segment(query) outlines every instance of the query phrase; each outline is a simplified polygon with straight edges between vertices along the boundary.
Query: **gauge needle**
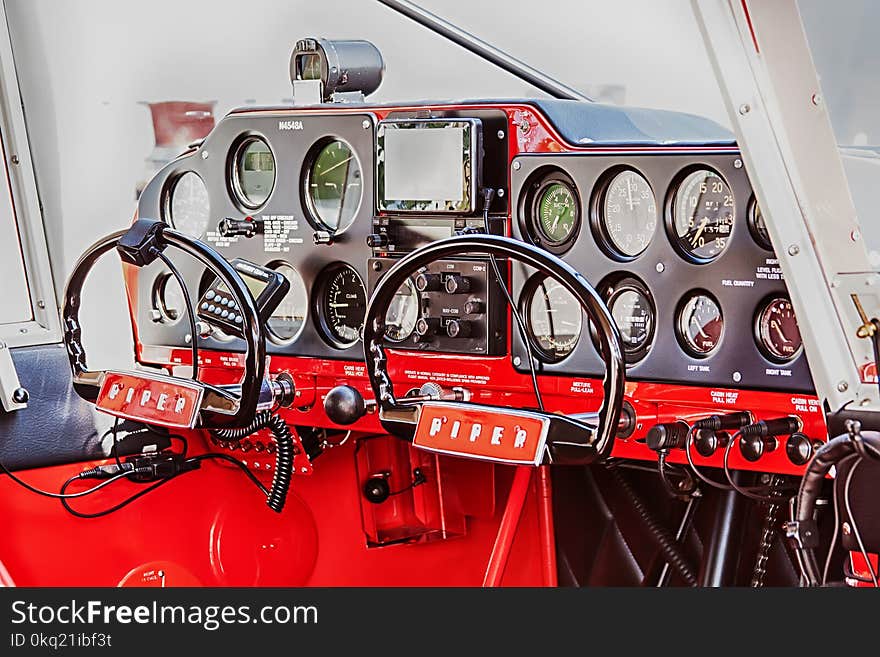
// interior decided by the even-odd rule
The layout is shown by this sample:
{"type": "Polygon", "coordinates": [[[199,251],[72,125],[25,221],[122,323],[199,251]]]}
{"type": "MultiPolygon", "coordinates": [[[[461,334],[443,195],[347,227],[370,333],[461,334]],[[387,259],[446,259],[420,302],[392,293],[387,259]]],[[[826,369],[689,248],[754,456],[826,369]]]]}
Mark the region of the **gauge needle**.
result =
{"type": "Polygon", "coordinates": [[[318,175],[322,176],[327,174],[337,168],[345,164],[353,159],[353,156],[351,156],[346,159],[332,166],[325,170],[322,170],[318,175]]]}
{"type": "Polygon", "coordinates": [[[786,338],[781,329],[778,322],[775,320],[771,320],[770,324],[776,331],[779,336],[784,342],[788,343],[792,342],[786,338]]]}
{"type": "Polygon", "coordinates": [[[698,331],[703,337],[709,338],[710,336],[703,331],[703,328],[698,321],[695,316],[692,315],[691,318],[692,322],[697,325],[698,331]]]}
{"type": "Polygon", "coordinates": [[[692,246],[696,246],[700,237],[705,229],[708,223],[708,217],[704,217],[701,221],[698,229],[691,242],[692,246]]]}
{"type": "Polygon", "coordinates": [[[338,308],[349,307],[349,303],[328,303],[329,307],[334,308],[338,308]]]}
{"type": "Polygon", "coordinates": [[[631,211],[634,207],[634,204],[632,194],[631,178],[627,178],[627,186],[628,202],[629,208],[631,211]]]}
{"type": "Polygon", "coordinates": [[[555,233],[558,224],[560,219],[560,215],[557,215],[554,220],[550,230],[550,233],[555,233]]]}

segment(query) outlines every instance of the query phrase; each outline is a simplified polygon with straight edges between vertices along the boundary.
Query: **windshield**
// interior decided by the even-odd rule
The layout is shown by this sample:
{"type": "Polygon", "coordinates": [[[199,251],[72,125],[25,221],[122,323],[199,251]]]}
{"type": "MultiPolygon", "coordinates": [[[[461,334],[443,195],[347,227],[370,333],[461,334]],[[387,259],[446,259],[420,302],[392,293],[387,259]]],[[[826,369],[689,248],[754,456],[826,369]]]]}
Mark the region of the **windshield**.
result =
{"type": "Polygon", "coordinates": [[[845,172],[873,267],[880,267],[880,219],[876,215],[876,189],[880,175],[880,42],[877,38],[877,27],[880,23],[880,4],[873,0],[850,0],[844,3],[832,3],[825,0],[799,0],[799,6],[804,27],[820,82],[822,95],[830,116],[835,136],[840,149],[845,172]]]}

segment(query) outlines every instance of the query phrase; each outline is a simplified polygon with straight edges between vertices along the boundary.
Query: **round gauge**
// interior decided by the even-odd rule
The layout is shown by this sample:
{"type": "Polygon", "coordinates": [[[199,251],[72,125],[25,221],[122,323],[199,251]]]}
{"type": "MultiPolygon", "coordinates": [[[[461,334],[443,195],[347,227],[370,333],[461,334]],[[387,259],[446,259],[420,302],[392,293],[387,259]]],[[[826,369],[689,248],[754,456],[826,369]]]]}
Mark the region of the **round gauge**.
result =
{"type": "Polygon", "coordinates": [[[696,357],[705,357],[712,353],[720,343],[724,327],[721,309],[715,299],[705,293],[697,292],[690,294],[680,306],[677,317],[677,330],[679,338],[687,352],[696,357]]]}
{"type": "Polygon", "coordinates": [[[803,345],[797,322],[791,302],[788,298],[779,296],[770,299],[763,304],[755,320],[755,332],[758,344],[765,356],[774,361],[782,363],[794,360],[801,352],[803,345]]]}
{"type": "Polygon", "coordinates": [[[527,330],[530,339],[542,360],[549,362],[559,362],[569,355],[574,349],[580,337],[582,326],[582,309],[576,298],[563,286],[557,281],[539,274],[534,276],[527,282],[523,292],[523,301],[527,330]]]}
{"type": "Polygon", "coordinates": [[[756,199],[753,199],[750,205],[748,215],[748,225],[750,233],[757,244],[766,250],[773,251],[773,248],[762,213],[756,199]]]}
{"type": "Polygon", "coordinates": [[[631,277],[627,277],[602,287],[602,295],[620,332],[627,364],[632,364],[639,361],[647,354],[654,336],[656,315],[654,305],[647,287],[639,280],[631,277]]]}
{"type": "Polygon", "coordinates": [[[199,175],[191,171],[182,174],[174,181],[166,200],[165,212],[167,221],[176,229],[195,238],[199,238],[204,234],[210,219],[210,205],[208,191],[205,184],[199,175]]]}
{"type": "Polygon", "coordinates": [[[267,201],[274,187],[276,178],[274,155],[268,145],[261,137],[248,137],[238,145],[234,160],[232,180],[235,193],[240,204],[250,209],[260,208],[267,201]]]}
{"type": "Polygon", "coordinates": [[[153,308],[159,312],[159,317],[162,322],[170,324],[174,323],[187,313],[185,297],[181,288],[174,276],[169,272],[158,277],[153,288],[153,308]]]}
{"type": "Polygon", "coordinates": [[[408,279],[396,292],[388,307],[385,318],[385,334],[388,339],[394,342],[401,342],[412,335],[419,317],[419,295],[412,281],[408,279]]]}
{"type": "Polygon", "coordinates": [[[538,245],[555,254],[564,253],[572,244],[578,234],[581,220],[580,202],[577,189],[572,180],[559,169],[539,169],[525,188],[526,192],[521,198],[519,213],[522,228],[529,236],[534,244],[538,245]]]}
{"type": "Polygon", "coordinates": [[[360,338],[367,305],[366,291],[361,278],[355,269],[346,264],[335,264],[324,270],[320,278],[318,301],[318,316],[320,320],[320,327],[325,338],[334,346],[344,348],[355,344],[360,338]]]}
{"type": "Polygon", "coordinates": [[[614,255],[627,259],[633,259],[642,253],[648,246],[655,232],[657,224],[657,211],[654,194],[647,180],[635,171],[627,169],[616,174],[608,182],[600,198],[598,209],[602,234],[614,255]]]}
{"type": "Polygon", "coordinates": [[[308,309],[308,293],[304,281],[298,272],[287,263],[277,263],[271,267],[286,278],[290,285],[288,292],[278,305],[266,324],[270,338],[274,341],[281,344],[288,344],[292,342],[298,337],[304,326],[308,309]]]}
{"type": "Polygon", "coordinates": [[[314,225],[318,228],[337,233],[346,230],[354,220],[360,207],[362,195],[362,174],[360,164],[356,155],[348,144],[340,140],[320,141],[306,160],[306,168],[303,175],[303,191],[308,211],[314,225]]]}
{"type": "Polygon", "coordinates": [[[675,245],[687,258],[699,263],[708,262],[718,257],[728,245],[734,221],[734,196],[727,183],[714,171],[705,169],[692,172],[681,183],[675,193],[672,210],[672,235],[675,245]]]}

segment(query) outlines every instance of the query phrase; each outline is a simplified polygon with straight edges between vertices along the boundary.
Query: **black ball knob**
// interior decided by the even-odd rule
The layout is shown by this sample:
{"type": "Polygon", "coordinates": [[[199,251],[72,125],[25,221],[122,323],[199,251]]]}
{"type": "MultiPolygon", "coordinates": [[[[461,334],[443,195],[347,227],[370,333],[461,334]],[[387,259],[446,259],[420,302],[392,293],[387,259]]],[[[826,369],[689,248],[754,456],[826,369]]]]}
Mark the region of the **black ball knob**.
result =
{"type": "Polygon", "coordinates": [[[748,462],[756,462],[767,452],[773,451],[777,446],[777,440],[775,436],[746,435],[742,435],[739,440],[739,446],[741,454],[748,462]]]}
{"type": "Polygon", "coordinates": [[[698,454],[704,457],[710,457],[720,448],[726,448],[730,440],[730,436],[727,432],[719,431],[718,432],[707,429],[695,431],[693,440],[693,444],[698,454]]]}
{"type": "Polygon", "coordinates": [[[22,404],[28,402],[29,398],[29,393],[24,387],[20,387],[13,391],[12,396],[13,402],[22,404]]]}
{"type": "Polygon", "coordinates": [[[368,501],[374,504],[380,504],[387,500],[391,493],[387,478],[383,476],[373,476],[366,481],[363,487],[363,494],[368,501]]]}
{"type": "Polygon", "coordinates": [[[341,425],[348,425],[354,423],[366,414],[366,403],[361,393],[353,387],[348,385],[341,385],[335,387],[328,392],[324,400],[324,409],[327,416],[332,422],[341,425]]]}
{"type": "Polygon", "coordinates": [[[810,460],[814,453],[815,445],[814,441],[804,434],[799,432],[794,432],[788,439],[786,443],[786,453],[790,461],[795,465],[804,465],[810,460]]]}

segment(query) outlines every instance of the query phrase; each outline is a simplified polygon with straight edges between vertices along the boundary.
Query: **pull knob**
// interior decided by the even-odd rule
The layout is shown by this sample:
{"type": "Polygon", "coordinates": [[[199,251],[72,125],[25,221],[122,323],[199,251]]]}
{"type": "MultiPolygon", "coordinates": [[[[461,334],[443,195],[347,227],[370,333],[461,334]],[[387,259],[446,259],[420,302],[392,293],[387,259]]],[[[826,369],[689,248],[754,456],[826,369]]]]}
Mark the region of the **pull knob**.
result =
{"type": "Polygon", "coordinates": [[[375,402],[368,402],[356,388],[348,385],[341,385],[333,388],[328,392],[324,400],[324,409],[327,416],[332,422],[341,425],[351,425],[375,408],[375,402]]]}
{"type": "Polygon", "coordinates": [[[739,442],[739,446],[741,454],[747,461],[754,462],[758,461],[764,454],[774,451],[778,444],[776,437],[772,435],[763,436],[758,434],[741,435],[739,442]]]}
{"type": "Polygon", "coordinates": [[[720,448],[726,448],[730,440],[730,434],[723,431],[714,431],[707,429],[703,429],[695,432],[693,443],[698,453],[704,457],[710,457],[720,448]]]}
{"type": "Polygon", "coordinates": [[[461,294],[469,292],[471,289],[471,283],[470,278],[455,274],[448,277],[445,282],[445,289],[448,294],[461,294]]]}
{"type": "Polygon", "coordinates": [[[447,335],[451,338],[465,338],[471,336],[472,328],[471,322],[467,320],[452,319],[447,322],[446,329],[447,335]]]}
{"type": "Polygon", "coordinates": [[[788,439],[786,443],[786,453],[790,461],[795,465],[805,465],[812,457],[818,445],[822,445],[820,441],[814,441],[804,434],[800,432],[794,432],[788,439]]]}
{"type": "Polygon", "coordinates": [[[421,273],[415,277],[415,285],[418,291],[423,292],[440,291],[442,282],[439,274],[421,273]]]}

